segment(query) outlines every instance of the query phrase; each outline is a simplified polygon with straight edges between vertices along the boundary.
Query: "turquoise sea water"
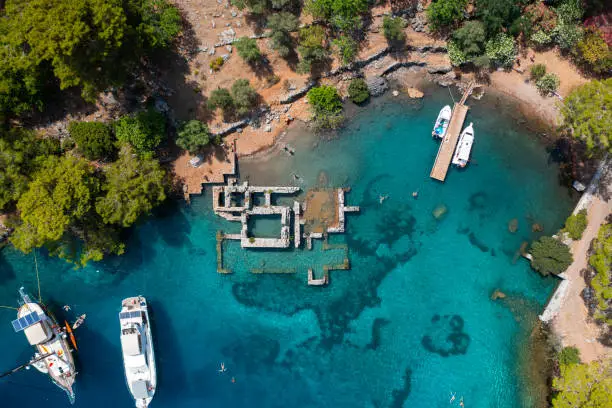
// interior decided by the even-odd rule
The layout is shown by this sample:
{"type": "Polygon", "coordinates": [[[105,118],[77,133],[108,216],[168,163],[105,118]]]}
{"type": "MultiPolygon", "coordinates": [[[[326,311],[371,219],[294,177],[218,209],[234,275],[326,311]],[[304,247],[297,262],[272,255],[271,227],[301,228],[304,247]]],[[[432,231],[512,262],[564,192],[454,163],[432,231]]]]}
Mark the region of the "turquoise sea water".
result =
{"type": "MultiPolygon", "coordinates": [[[[138,294],[147,296],[152,306],[160,382],[152,407],[447,407],[451,390],[464,397],[465,407],[505,407],[530,406],[530,397],[519,362],[531,326],[524,323],[540,311],[556,282],[535,275],[524,261],[515,257],[522,241],[533,239],[532,222],[538,222],[548,234],[558,229],[574,203],[567,190],[557,185],[557,168],[540,145],[510,112],[512,108],[490,96],[472,103],[468,119],[476,124],[473,161],[464,171],[451,170],[445,185],[428,179],[438,145],[429,135],[439,108],[450,101],[446,90],[431,89],[424,100],[416,102],[394,98],[380,99],[360,110],[344,131],[333,137],[319,138],[302,132],[289,139],[297,155],[278,154],[270,162],[241,162],[241,176],[254,184],[297,184],[305,188],[319,184],[352,187],[346,202],[361,206],[361,215],[349,215],[347,235],[333,237],[333,243],[348,243],[351,271],[332,271],[329,287],[307,287],[306,268],[343,261],[343,251],[323,251],[319,241],[312,250],[244,251],[235,243],[226,244],[225,260],[234,273],[220,276],[216,271],[215,231],[235,232],[239,228],[213,215],[209,188],[189,206],[173,201],[135,229],[126,255],[78,270],[38,252],[44,301],[56,306],[71,304],[74,314],[88,313],[85,325],[78,329],[79,372],[76,407],[129,407],[133,405],[123,379],[117,316],[121,298],[138,294]],[[249,268],[295,268],[296,274],[254,275],[249,268]],[[493,302],[489,297],[498,288],[509,296],[493,302]],[[447,214],[436,220],[431,212],[443,204],[447,214]],[[518,233],[508,233],[508,221],[518,219],[518,233]],[[221,361],[229,369],[224,373],[217,372],[221,361]],[[378,197],[389,196],[381,205],[378,197]]],[[[67,398],[44,377],[31,369],[0,381],[1,407],[67,406],[67,398]]],[[[33,257],[7,248],[0,252],[0,304],[15,304],[19,285],[37,292],[33,257]]],[[[23,335],[11,332],[12,311],[0,310],[0,368],[9,368],[28,359],[32,353],[23,335]]],[[[275,229],[268,219],[255,227],[265,234],[275,229]]]]}

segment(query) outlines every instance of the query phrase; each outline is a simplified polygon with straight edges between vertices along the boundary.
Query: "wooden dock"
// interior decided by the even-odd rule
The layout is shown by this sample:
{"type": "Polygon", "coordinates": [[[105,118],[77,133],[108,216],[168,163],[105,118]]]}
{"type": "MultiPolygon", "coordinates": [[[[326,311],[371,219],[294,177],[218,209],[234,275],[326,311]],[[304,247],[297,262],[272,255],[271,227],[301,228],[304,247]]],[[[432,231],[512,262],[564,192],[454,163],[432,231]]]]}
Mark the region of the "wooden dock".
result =
{"type": "Polygon", "coordinates": [[[474,84],[470,84],[464,94],[460,102],[455,104],[452,111],[451,119],[444,138],[441,142],[430,176],[432,178],[444,182],[462,129],[469,107],[464,103],[472,90],[474,84]]]}

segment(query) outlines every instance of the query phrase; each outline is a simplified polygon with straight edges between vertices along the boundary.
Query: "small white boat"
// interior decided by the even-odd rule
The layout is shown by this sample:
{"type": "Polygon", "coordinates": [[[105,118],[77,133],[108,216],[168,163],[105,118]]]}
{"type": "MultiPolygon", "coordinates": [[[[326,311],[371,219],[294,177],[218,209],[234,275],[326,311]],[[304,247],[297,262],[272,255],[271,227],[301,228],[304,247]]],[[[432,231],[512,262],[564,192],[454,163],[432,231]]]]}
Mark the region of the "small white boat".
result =
{"type": "Polygon", "coordinates": [[[432,132],[432,136],[438,138],[444,138],[452,115],[452,110],[450,106],[446,104],[441,110],[437,118],[432,132]]]}
{"type": "Polygon", "coordinates": [[[458,167],[463,168],[468,164],[474,139],[474,135],[473,124],[470,122],[469,126],[464,129],[461,134],[452,160],[452,163],[458,167]]]}
{"type": "Polygon", "coordinates": [[[146,408],[150,403],[154,395],[157,384],[156,368],[150,322],[146,299],[141,296],[124,299],[122,303],[122,308],[119,314],[121,329],[121,344],[127,385],[134,399],[136,408],[146,408]]]}
{"type": "Polygon", "coordinates": [[[23,331],[28,341],[36,350],[34,357],[28,366],[32,366],[40,372],[49,376],[56,385],[67,393],[70,402],[74,403],[75,397],[73,386],[77,372],[76,371],[71,349],[65,331],[49,313],[44,309],[43,305],[31,299],[22,286],[19,290],[21,298],[21,306],[18,310],[17,319],[11,322],[16,333],[23,331]]]}

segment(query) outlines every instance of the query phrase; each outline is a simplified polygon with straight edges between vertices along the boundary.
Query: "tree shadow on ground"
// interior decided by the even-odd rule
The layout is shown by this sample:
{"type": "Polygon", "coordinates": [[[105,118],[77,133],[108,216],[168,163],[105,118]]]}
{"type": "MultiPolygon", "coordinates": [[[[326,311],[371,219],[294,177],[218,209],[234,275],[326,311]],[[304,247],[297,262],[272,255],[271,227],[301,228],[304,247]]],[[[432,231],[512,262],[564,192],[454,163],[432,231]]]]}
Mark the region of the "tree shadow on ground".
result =
{"type": "Polygon", "coordinates": [[[268,58],[264,54],[258,61],[248,64],[259,80],[263,78],[268,79],[274,75],[274,71],[272,66],[268,58]]]}

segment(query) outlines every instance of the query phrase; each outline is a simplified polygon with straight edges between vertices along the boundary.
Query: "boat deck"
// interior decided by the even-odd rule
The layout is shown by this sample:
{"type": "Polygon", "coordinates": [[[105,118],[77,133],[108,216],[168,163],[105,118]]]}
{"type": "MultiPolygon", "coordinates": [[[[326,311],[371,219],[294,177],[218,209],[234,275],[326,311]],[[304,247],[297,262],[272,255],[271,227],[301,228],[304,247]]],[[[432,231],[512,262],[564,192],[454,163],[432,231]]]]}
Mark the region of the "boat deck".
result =
{"type": "Polygon", "coordinates": [[[463,126],[469,107],[464,104],[473,87],[473,83],[469,85],[460,102],[455,104],[452,111],[452,115],[445,136],[441,142],[430,176],[432,178],[444,182],[463,126]]]}

